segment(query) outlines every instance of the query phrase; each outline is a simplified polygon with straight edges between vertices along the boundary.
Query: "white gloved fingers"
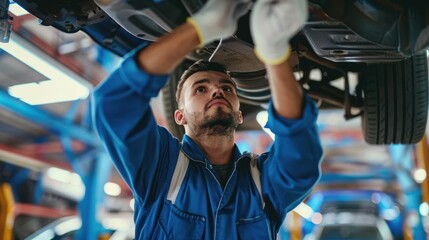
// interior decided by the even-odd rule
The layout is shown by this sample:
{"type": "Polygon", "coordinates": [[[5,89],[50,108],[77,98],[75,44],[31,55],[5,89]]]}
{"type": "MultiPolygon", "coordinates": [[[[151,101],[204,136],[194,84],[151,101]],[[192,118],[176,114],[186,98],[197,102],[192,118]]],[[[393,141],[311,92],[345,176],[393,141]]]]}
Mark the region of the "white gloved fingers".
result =
{"type": "Polygon", "coordinates": [[[307,0],[259,0],[253,7],[251,15],[251,31],[255,46],[255,51],[257,55],[263,62],[271,64],[278,64],[286,60],[290,52],[289,41],[304,25],[308,17],[307,0]]]}
{"type": "Polygon", "coordinates": [[[266,33],[278,34],[280,30],[286,35],[290,35],[289,38],[293,36],[296,32],[300,30],[305,23],[308,17],[308,8],[306,0],[259,0],[255,5],[252,12],[252,16],[251,23],[252,25],[256,24],[256,26],[266,33]]]}
{"type": "Polygon", "coordinates": [[[233,14],[236,18],[236,20],[247,13],[251,8],[253,3],[251,0],[242,0],[238,1],[237,5],[233,14]]]}
{"type": "Polygon", "coordinates": [[[187,20],[189,22],[194,25],[200,39],[200,45],[203,45],[214,40],[226,37],[230,37],[235,31],[237,27],[237,22],[238,18],[245,14],[250,8],[252,3],[251,0],[209,0],[203,8],[187,20]]]}
{"type": "MultiPolygon", "coordinates": [[[[308,17],[307,1],[303,0],[279,0],[277,5],[272,9],[270,23],[272,27],[273,25],[272,31],[273,30],[272,34],[280,34],[279,38],[280,37],[290,39],[302,28],[306,21],[308,17]]],[[[269,32],[269,26],[265,26],[269,32]]]]}
{"type": "Polygon", "coordinates": [[[294,6],[296,9],[296,15],[295,13],[297,29],[298,31],[304,25],[308,18],[308,4],[307,0],[292,0],[290,1],[286,0],[282,0],[285,1],[289,4],[293,4],[293,8],[294,6]]]}

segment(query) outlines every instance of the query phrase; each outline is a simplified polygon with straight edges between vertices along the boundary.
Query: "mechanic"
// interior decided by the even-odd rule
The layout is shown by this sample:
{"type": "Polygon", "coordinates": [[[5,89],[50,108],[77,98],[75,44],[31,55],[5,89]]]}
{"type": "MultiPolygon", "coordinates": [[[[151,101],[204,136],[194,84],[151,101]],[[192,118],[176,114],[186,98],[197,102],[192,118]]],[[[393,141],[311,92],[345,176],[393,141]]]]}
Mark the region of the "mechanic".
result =
{"type": "Polygon", "coordinates": [[[304,94],[287,61],[290,51],[289,40],[304,24],[308,15],[306,0],[259,0],[254,4],[249,0],[209,0],[203,7],[183,24],[156,42],[144,48],[138,48],[126,57],[119,68],[110,75],[96,90],[93,95],[95,127],[118,170],[133,192],[135,200],[135,239],[274,239],[286,214],[305,198],[319,178],[322,150],[316,125],[317,108],[311,99],[304,94]],[[251,7],[251,29],[257,55],[266,65],[272,95],[267,126],[277,136],[269,152],[257,156],[249,153],[241,153],[234,142],[236,128],[243,120],[235,84],[222,65],[204,61],[197,62],[184,73],[178,87],[177,94],[178,107],[174,115],[176,123],[184,126],[186,134],[181,143],[164,128],[157,125],[149,104],[151,98],[155,97],[168,80],[168,74],[195,49],[215,40],[232,36],[236,30],[238,18],[248,12],[251,7]]]}

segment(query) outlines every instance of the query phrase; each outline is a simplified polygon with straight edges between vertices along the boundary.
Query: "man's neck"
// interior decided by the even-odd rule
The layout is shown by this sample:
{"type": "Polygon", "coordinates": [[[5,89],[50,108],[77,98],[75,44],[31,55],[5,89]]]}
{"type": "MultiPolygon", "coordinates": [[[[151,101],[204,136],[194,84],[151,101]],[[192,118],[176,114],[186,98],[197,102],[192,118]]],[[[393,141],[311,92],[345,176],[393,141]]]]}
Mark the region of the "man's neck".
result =
{"type": "Polygon", "coordinates": [[[211,136],[203,135],[198,137],[190,136],[197,144],[201,149],[213,165],[221,165],[226,164],[230,162],[234,153],[234,146],[235,144],[233,135],[223,136],[211,136]]]}

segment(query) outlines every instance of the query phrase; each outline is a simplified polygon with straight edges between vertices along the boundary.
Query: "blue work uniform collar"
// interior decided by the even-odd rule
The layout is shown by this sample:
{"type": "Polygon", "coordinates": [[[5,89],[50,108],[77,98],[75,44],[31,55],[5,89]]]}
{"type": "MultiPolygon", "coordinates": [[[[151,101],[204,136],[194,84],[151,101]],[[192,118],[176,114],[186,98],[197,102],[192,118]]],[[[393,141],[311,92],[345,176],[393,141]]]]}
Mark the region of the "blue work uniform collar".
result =
{"type": "MultiPolygon", "coordinates": [[[[187,156],[191,158],[191,160],[204,162],[207,166],[211,164],[208,160],[206,156],[200,148],[189,136],[185,135],[184,136],[182,142],[182,150],[187,156]]],[[[236,162],[240,157],[242,155],[236,144],[234,144],[234,150],[233,161],[236,162]]]]}

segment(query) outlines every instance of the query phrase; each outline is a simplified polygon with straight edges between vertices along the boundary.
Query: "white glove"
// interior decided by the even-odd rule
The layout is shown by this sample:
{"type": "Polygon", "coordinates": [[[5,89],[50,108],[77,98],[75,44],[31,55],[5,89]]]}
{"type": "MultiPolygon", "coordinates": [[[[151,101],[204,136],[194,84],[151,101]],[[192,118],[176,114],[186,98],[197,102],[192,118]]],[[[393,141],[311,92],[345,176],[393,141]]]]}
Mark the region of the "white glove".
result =
{"type": "Polygon", "coordinates": [[[253,7],[251,15],[251,32],[255,46],[255,53],[261,61],[267,64],[274,65],[282,63],[287,60],[290,54],[289,40],[303,27],[308,17],[307,0],[258,0],[253,7]]]}
{"type": "Polygon", "coordinates": [[[186,20],[194,26],[198,34],[201,46],[205,45],[205,44],[217,39],[230,37],[235,33],[237,26],[237,20],[249,10],[252,4],[252,0],[209,0],[199,11],[186,20]]]}

